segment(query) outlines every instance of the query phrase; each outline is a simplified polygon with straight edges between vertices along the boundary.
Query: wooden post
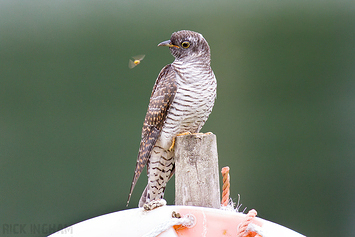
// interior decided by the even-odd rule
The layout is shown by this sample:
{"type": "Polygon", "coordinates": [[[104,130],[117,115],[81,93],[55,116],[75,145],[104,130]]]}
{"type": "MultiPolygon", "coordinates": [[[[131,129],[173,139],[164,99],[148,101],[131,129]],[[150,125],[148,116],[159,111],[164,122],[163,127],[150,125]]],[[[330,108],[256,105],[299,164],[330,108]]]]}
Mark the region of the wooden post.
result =
{"type": "Polygon", "coordinates": [[[175,146],[175,205],[196,206],[218,208],[221,206],[220,201],[219,174],[216,138],[215,134],[209,133],[207,134],[197,134],[180,136],[176,137],[175,146]]]}

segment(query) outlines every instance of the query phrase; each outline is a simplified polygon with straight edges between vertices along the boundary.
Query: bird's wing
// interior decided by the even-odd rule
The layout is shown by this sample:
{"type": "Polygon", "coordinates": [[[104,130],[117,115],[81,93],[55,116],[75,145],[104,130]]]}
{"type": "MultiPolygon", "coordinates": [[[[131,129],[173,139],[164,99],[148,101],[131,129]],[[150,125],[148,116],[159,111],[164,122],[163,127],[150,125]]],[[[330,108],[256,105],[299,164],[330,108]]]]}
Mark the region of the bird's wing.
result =
{"type": "Polygon", "coordinates": [[[131,69],[135,67],[136,65],[130,58],[129,63],[129,68],[131,69]]]}
{"type": "Polygon", "coordinates": [[[150,101],[144,122],[142,130],[142,136],[136,166],[135,172],[132,183],[128,199],[127,204],[128,205],[132,192],[141,173],[148,160],[150,157],[151,151],[155,144],[158,138],[167,115],[170,106],[175,96],[177,88],[176,83],[176,77],[175,72],[171,65],[168,65],[163,68],[159,74],[154,86],[151,96],[150,101]]]}
{"type": "Polygon", "coordinates": [[[146,55],[139,55],[131,57],[136,60],[143,60],[145,56],[146,55]]]}

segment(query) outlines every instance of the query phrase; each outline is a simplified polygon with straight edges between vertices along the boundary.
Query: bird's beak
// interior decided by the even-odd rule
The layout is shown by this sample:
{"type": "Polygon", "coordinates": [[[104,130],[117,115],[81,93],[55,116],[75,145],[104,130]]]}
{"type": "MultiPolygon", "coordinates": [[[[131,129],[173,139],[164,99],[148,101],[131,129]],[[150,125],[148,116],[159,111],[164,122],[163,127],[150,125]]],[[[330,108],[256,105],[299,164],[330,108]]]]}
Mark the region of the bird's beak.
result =
{"type": "Polygon", "coordinates": [[[169,40],[165,41],[164,41],[158,44],[158,46],[162,46],[175,47],[179,48],[179,46],[172,44],[173,43],[169,40]]]}

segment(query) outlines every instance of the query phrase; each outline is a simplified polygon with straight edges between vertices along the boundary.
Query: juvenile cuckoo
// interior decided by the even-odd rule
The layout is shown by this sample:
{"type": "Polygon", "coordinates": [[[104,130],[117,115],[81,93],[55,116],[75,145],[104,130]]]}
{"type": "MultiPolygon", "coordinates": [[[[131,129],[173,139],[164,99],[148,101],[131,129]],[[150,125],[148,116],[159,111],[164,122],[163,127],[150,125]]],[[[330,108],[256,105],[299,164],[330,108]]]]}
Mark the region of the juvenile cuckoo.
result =
{"type": "Polygon", "coordinates": [[[130,199],[132,192],[139,177],[145,165],[147,166],[148,183],[139,201],[139,208],[150,202],[157,201],[163,198],[166,185],[168,181],[174,173],[174,145],[175,137],[184,133],[198,133],[204,124],[212,110],[216,96],[216,90],[217,84],[215,76],[210,66],[210,49],[208,43],[200,33],[186,30],[174,32],[169,40],[160,43],[158,46],[168,46],[172,54],[175,58],[174,62],[164,67],[159,74],[152,91],[148,108],[143,125],[140,146],[134,175],[128,199],[127,206],[130,199]]]}

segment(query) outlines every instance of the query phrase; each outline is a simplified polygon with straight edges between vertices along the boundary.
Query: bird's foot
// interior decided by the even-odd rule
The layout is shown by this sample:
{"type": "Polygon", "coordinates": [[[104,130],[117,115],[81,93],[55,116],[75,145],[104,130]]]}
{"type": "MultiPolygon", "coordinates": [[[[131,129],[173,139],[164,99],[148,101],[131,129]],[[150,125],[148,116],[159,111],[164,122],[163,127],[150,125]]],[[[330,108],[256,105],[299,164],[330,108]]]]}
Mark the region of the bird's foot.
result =
{"type": "Polygon", "coordinates": [[[189,135],[191,135],[191,132],[186,132],[176,135],[176,137],[173,138],[173,141],[171,146],[168,151],[172,151],[174,147],[175,143],[175,140],[177,136],[189,135]]]}
{"type": "Polygon", "coordinates": [[[193,134],[190,132],[186,132],[182,133],[177,135],[178,136],[189,135],[193,134]]]}
{"type": "Polygon", "coordinates": [[[164,206],[167,204],[166,200],[162,199],[158,200],[154,200],[144,204],[143,206],[144,210],[149,211],[153,210],[154,209],[159,207],[164,206]]]}

